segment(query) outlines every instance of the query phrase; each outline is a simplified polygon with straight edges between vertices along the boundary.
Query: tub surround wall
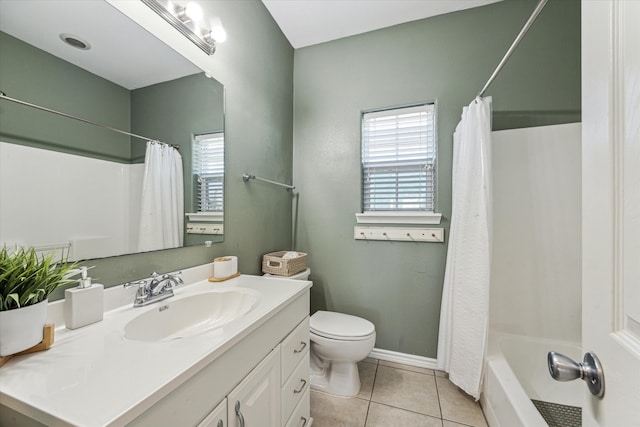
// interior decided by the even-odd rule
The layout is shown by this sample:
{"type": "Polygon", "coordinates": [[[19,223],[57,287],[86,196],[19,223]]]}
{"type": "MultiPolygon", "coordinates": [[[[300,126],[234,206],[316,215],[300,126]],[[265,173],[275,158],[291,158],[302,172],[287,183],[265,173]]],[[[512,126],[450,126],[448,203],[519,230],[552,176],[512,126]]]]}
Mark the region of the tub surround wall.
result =
{"type": "Polygon", "coordinates": [[[30,242],[36,246],[64,244],[74,240],[69,258],[74,260],[129,253],[136,247],[131,246],[138,234],[140,197],[134,193],[142,186],[142,164],[125,164],[14,144],[0,142],[0,245],[5,244],[30,242]],[[43,217],[56,227],[33,227],[33,220],[43,217]],[[59,189],[73,189],[60,204],[59,189]],[[78,180],[79,175],[86,176],[85,180],[78,180]]]}
{"type": "Polygon", "coordinates": [[[493,132],[494,224],[493,257],[490,302],[490,329],[494,331],[575,343],[581,343],[581,150],[581,123],[493,132]]]}
{"type": "MultiPolygon", "coordinates": [[[[462,110],[477,94],[534,8],[535,0],[514,0],[430,18],[296,50],[295,54],[294,181],[299,194],[296,249],[310,254],[312,288],[312,310],[325,309],[345,312],[371,320],[377,328],[377,348],[432,358],[436,357],[440,305],[447,244],[367,241],[353,240],[354,213],[361,211],[360,178],[360,114],[362,110],[435,100],[437,105],[438,159],[437,210],[443,214],[443,226],[448,234],[451,198],[452,135],[462,110]]],[[[486,95],[494,96],[494,129],[580,120],[580,4],[578,0],[550,2],[486,95]]]]}

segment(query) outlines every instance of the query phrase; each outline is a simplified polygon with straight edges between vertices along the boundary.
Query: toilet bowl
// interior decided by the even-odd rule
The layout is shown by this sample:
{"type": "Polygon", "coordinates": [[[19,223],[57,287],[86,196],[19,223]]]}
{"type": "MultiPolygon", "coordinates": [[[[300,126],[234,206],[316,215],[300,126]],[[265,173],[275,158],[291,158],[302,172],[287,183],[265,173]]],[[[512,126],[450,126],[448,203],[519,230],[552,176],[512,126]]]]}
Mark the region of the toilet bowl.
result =
{"type": "MultiPolygon", "coordinates": [[[[370,321],[354,316],[336,312],[318,311],[310,317],[310,339],[311,343],[310,354],[310,384],[312,389],[319,390],[336,396],[349,397],[355,396],[359,393],[361,385],[357,363],[367,357],[375,345],[376,334],[374,325],[370,321]]],[[[310,268],[289,277],[289,279],[308,280],[310,273],[310,268]]]]}
{"type": "Polygon", "coordinates": [[[311,363],[311,388],[334,395],[346,397],[356,396],[359,392],[361,386],[357,363],[367,357],[374,347],[376,335],[374,325],[367,320],[347,314],[323,311],[317,311],[310,319],[311,363]]]}

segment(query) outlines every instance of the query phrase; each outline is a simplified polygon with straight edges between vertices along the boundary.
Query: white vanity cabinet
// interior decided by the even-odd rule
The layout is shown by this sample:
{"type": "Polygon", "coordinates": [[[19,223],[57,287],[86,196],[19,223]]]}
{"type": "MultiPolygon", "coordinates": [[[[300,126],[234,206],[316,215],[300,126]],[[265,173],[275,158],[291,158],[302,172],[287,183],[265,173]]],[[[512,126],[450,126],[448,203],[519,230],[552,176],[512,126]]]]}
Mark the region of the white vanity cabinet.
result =
{"type": "MultiPolygon", "coordinates": [[[[131,307],[130,296],[120,286],[110,289],[112,305],[103,321],[78,330],[62,330],[55,346],[47,351],[14,358],[2,368],[0,386],[0,425],[25,425],[127,427],[185,426],[190,427],[308,427],[309,413],[309,282],[247,275],[214,286],[206,279],[178,289],[175,300],[200,301],[191,295],[233,291],[256,296],[255,304],[249,312],[223,326],[179,339],[153,342],[125,338],[125,329],[130,322],[146,311],[131,307]],[[236,413],[236,402],[245,426],[236,413]],[[126,393],[121,387],[127,383],[126,393]]],[[[63,304],[56,302],[50,304],[55,320],[62,316],[63,304]]],[[[209,275],[209,267],[197,267],[198,274],[209,275]]]]}
{"type": "Polygon", "coordinates": [[[223,401],[198,427],[272,427],[291,426],[300,427],[306,425],[309,418],[310,407],[309,402],[309,318],[307,317],[243,379],[241,383],[232,390],[223,401]],[[229,423],[219,424],[225,418],[229,423]]]}
{"type": "MultiPolygon", "coordinates": [[[[300,427],[307,424],[310,410],[309,399],[309,320],[307,316],[287,337],[244,378],[240,384],[231,391],[221,405],[226,403],[226,417],[229,427],[270,427],[293,426],[300,427]]],[[[218,427],[213,421],[218,419],[210,415],[197,427],[218,427]]],[[[222,412],[219,405],[214,412],[222,412]]]]}
{"type": "MultiPolygon", "coordinates": [[[[226,400],[226,421],[223,427],[284,427],[295,413],[299,420],[303,417],[309,420],[309,291],[301,295],[240,341],[228,349],[210,364],[202,368],[187,381],[176,388],[131,423],[130,426],[146,426],[171,425],[207,427],[218,427],[215,413],[226,400]],[[237,402],[244,421],[244,426],[236,412],[237,402]]],[[[303,423],[295,423],[291,426],[301,427],[303,423]]]]}

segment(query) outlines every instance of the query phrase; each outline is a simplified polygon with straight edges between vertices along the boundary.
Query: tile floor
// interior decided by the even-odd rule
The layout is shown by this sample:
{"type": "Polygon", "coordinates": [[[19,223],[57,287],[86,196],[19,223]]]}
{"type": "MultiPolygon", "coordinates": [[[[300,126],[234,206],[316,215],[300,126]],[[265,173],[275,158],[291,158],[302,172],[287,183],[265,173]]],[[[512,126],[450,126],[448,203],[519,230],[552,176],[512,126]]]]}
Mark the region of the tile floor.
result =
{"type": "Polygon", "coordinates": [[[360,394],[353,398],[339,398],[320,392],[311,390],[311,415],[314,419],[313,427],[394,427],[413,426],[435,427],[488,426],[479,404],[451,383],[443,372],[368,358],[358,364],[362,384],[360,394]]]}

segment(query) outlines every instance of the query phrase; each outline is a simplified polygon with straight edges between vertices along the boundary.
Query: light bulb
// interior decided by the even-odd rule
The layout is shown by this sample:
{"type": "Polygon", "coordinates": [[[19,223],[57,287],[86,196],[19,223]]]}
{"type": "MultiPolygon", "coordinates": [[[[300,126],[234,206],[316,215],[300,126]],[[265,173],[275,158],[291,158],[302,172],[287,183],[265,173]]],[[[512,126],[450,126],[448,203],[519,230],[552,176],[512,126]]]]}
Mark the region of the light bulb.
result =
{"type": "Polygon", "coordinates": [[[184,15],[190,19],[190,20],[195,22],[200,21],[203,17],[203,10],[197,3],[191,2],[186,5],[186,6],[184,10],[184,15]]]}
{"type": "Polygon", "coordinates": [[[225,41],[227,36],[225,30],[219,17],[214,17],[210,22],[211,27],[211,31],[210,35],[216,42],[221,43],[225,41]]]}

